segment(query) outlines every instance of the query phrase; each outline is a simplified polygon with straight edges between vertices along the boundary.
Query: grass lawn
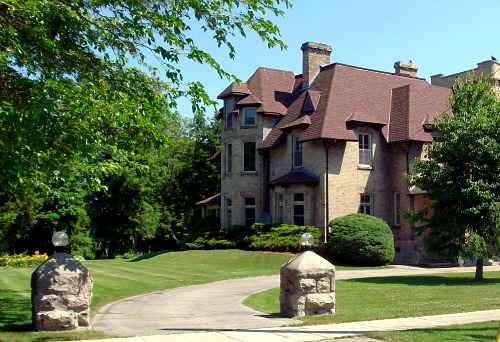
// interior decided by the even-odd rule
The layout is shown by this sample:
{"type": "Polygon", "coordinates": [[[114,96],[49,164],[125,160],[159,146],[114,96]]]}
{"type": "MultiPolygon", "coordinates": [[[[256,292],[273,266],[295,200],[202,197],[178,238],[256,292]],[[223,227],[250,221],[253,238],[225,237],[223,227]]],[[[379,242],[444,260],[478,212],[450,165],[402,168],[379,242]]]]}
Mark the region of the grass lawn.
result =
{"type": "MultiPolygon", "coordinates": [[[[94,295],[91,307],[91,313],[95,314],[102,306],[108,303],[135,295],[166,289],[227,279],[264,275],[270,275],[279,274],[280,267],[291,257],[290,255],[232,250],[222,250],[218,251],[192,251],[152,253],[131,261],[119,260],[100,260],[84,262],[94,280],[94,295]]],[[[31,296],[30,279],[34,268],[0,268],[0,341],[46,341],[86,339],[104,337],[103,333],[94,331],[86,332],[33,332],[31,325],[31,296]]]]}
{"type": "MultiPolygon", "coordinates": [[[[496,309],[500,309],[500,271],[484,273],[484,283],[474,283],[472,273],[456,273],[425,275],[357,279],[336,281],[336,315],[309,316],[298,318],[306,324],[323,324],[356,321],[441,314],[496,309]]],[[[256,310],[272,314],[279,314],[279,288],[252,295],[245,299],[244,304],[256,310]]]]}
{"type": "Polygon", "coordinates": [[[499,322],[492,322],[452,326],[434,328],[429,329],[402,331],[378,333],[372,333],[364,335],[364,336],[391,342],[431,342],[456,341],[465,342],[494,341],[497,334],[499,322]]]}

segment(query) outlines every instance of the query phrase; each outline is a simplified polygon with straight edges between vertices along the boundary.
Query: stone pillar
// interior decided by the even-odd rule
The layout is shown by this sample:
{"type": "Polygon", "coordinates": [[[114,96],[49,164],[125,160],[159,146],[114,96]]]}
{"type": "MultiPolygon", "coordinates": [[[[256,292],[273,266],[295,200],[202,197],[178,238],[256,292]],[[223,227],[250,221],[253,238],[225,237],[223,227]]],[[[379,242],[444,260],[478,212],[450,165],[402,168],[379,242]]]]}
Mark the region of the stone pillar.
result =
{"type": "Polygon", "coordinates": [[[76,330],[74,329],[90,329],[90,305],[92,297],[92,292],[93,282],[88,270],[83,264],[76,260],[71,255],[64,253],[56,253],[49,258],[34,271],[31,278],[32,296],[32,318],[35,329],[39,331],[76,330]]]}
{"type": "Polygon", "coordinates": [[[281,315],[287,317],[302,316],[320,314],[335,314],[335,267],[325,259],[310,251],[306,251],[293,258],[281,267],[280,276],[280,301],[281,315]]]}

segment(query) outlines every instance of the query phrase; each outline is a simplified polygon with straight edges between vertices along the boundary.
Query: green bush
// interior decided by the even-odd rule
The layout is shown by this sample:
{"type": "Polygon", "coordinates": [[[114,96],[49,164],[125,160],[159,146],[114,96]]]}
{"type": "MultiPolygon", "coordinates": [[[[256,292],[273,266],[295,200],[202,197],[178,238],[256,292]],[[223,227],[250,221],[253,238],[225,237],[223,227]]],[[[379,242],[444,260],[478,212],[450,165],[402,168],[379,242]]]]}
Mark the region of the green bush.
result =
{"type": "Polygon", "coordinates": [[[330,231],[328,239],[329,252],[333,259],[337,261],[349,264],[367,266],[373,266],[384,265],[392,261],[395,257],[393,233],[387,223],[381,219],[364,214],[353,214],[340,217],[329,222],[330,231]]]}
{"type": "Polygon", "coordinates": [[[320,235],[320,232],[318,228],[313,226],[301,226],[281,224],[256,224],[251,227],[257,233],[250,237],[249,249],[252,250],[273,251],[280,252],[300,252],[302,247],[300,243],[300,238],[303,233],[308,232],[312,234],[315,240],[313,248],[317,247],[320,235]]]}
{"type": "Polygon", "coordinates": [[[190,231],[197,231],[199,235],[190,235],[185,239],[184,249],[227,249],[236,248],[245,250],[273,251],[278,252],[299,252],[301,249],[300,238],[303,233],[308,232],[312,234],[315,239],[315,244],[313,248],[318,246],[320,232],[318,228],[311,226],[301,226],[281,224],[268,224],[256,223],[250,227],[237,225],[223,229],[203,229],[201,225],[190,231]]]}

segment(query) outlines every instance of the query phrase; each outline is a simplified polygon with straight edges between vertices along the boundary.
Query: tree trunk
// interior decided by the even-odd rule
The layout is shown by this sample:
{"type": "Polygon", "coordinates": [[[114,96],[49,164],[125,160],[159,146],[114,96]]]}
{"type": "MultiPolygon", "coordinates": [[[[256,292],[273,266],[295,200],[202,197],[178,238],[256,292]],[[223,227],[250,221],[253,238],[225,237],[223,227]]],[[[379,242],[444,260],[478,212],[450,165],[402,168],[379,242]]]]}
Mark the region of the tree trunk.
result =
{"type": "Polygon", "coordinates": [[[483,258],[477,258],[476,261],[476,268],[474,281],[477,282],[482,282],[483,280],[483,258]]]}

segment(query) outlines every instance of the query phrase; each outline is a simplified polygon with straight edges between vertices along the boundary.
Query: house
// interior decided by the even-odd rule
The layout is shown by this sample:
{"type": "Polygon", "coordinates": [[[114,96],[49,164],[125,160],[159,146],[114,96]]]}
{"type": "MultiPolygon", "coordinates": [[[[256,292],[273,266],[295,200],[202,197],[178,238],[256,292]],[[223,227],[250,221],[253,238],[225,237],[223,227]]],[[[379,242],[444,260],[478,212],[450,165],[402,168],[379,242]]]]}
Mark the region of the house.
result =
{"type": "Polygon", "coordinates": [[[391,226],[395,236],[396,262],[416,264],[430,261],[425,253],[426,237],[416,237],[402,214],[409,209],[418,209],[428,204],[428,198],[417,189],[409,189],[404,174],[410,172],[413,159],[423,157],[423,147],[432,141],[432,136],[424,127],[432,123],[437,114],[447,110],[446,105],[450,89],[430,84],[424,79],[417,77],[418,67],[411,62],[395,62],[393,73],[330,62],[331,46],[308,42],[302,45],[303,59],[302,73],[259,67],[246,83],[232,83],[217,97],[225,102],[220,114],[223,127],[220,152],[213,157],[221,161],[221,183],[220,206],[221,224],[223,228],[235,225],[250,225],[256,222],[278,222],[318,226],[322,233],[321,242],[326,243],[328,235],[328,222],[337,217],[356,212],[364,213],[382,218],[391,226]]]}

